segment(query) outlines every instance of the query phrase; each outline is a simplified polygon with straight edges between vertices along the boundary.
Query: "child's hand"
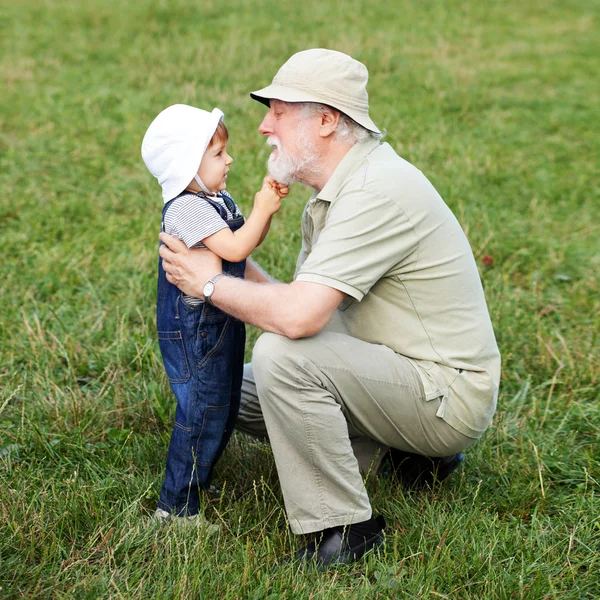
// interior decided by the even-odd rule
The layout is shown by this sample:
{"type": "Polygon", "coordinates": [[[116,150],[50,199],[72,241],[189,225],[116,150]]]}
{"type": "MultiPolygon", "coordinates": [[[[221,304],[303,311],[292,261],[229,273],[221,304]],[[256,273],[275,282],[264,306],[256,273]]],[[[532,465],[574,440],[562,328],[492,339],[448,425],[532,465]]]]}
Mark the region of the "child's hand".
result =
{"type": "Polygon", "coordinates": [[[279,211],[281,207],[281,197],[279,190],[275,185],[277,182],[270,177],[265,177],[263,181],[263,185],[260,191],[255,195],[254,204],[257,209],[266,213],[270,216],[279,211]]]}
{"type": "Polygon", "coordinates": [[[278,182],[270,176],[266,176],[264,181],[268,182],[272,187],[274,187],[278,194],[281,199],[285,198],[289,193],[289,184],[285,184],[278,182]]]}

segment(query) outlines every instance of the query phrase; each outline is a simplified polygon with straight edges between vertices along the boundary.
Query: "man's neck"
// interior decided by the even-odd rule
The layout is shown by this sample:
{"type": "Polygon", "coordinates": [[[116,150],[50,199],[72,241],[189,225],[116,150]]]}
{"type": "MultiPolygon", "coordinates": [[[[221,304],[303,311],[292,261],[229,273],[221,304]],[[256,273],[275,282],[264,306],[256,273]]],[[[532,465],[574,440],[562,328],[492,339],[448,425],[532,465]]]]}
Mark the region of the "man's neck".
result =
{"type": "Polygon", "coordinates": [[[335,141],[322,153],[321,172],[317,175],[315,175],[302,182],[319,192],[322,190],[339,164],[353,146],[348,144],[335,141]]]}

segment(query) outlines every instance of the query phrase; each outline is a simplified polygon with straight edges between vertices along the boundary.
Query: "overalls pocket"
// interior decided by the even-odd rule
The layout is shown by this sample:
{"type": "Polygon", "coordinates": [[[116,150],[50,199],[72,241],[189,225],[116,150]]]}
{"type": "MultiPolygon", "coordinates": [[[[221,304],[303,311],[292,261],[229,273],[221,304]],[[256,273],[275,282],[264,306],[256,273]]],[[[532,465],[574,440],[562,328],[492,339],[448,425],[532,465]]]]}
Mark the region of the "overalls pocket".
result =
{"type": "Polygon", "coordinates": [[[211,321],[202,319],[198,325],[198,333],[196,336],[196,367],[198,370],[203,368],[209,360],[219,353],[219,351],[230,352],[233,350],[227,347],[223,348],[230,324],[231,318],[224,314],[224,320],[211,321]]]}
{"type": "Polygon", "coordinates": [[[188,381],[191,375],[181,331],[159,331],[158,336],[159,344],[166,372],[171,383],[184,383],[188,381]]]}

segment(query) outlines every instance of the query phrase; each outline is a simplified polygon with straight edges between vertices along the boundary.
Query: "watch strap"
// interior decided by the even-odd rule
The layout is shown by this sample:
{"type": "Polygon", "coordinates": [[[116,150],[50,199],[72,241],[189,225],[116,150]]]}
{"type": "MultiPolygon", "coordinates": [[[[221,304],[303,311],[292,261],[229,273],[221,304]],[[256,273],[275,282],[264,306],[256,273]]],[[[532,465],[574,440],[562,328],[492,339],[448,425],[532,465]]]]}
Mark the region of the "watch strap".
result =
{"type": "MultiPolygon", "coordinates": [[[[225,276],[225,274],[221,272],[217,274],[212,277],[206,282],[204,288],[208,283],[212,283],[213,287],[213,295],[214,293],[216,281],[221,278],[225,276]]],[[[205,297],[205,300],[212,304],[211,300],[212,294],[208,297],[205,297]]]]}

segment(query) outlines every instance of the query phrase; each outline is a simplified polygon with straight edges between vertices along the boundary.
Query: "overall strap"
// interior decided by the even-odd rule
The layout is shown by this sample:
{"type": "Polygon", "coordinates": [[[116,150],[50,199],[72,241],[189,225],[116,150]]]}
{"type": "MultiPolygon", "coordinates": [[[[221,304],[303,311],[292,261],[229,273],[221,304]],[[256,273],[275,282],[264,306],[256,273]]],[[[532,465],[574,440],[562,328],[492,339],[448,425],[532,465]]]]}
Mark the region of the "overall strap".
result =
{"type": "Polygon", "coordinates": [[[162,212],[161,223],[161,232],[165,231],[164,225],[164,221],[166,213],[169,207],[173,201],[177,198],[183,194],[180,194],[166,203],[163,208],[162,212]]]}
{"type": "Polygon", "coordinates": [[[231,213],[232,217],[235,217],[236,211],[236,207],[234,202],[232,198],[227,192],[223,191],[219,195],[222,199],[231,213]]]}
{"type": "Polygon", "coordinates": [[[204,199],[215,208],[219,214],[221,218],[225,221],[227,221],[227,213],[224,207],[220,204],[207,196],[203,196],[204,199]]]}

